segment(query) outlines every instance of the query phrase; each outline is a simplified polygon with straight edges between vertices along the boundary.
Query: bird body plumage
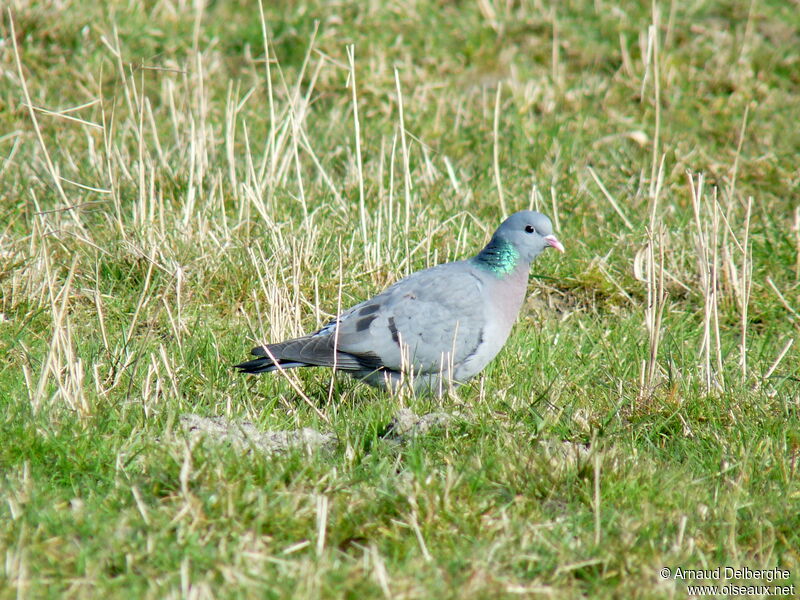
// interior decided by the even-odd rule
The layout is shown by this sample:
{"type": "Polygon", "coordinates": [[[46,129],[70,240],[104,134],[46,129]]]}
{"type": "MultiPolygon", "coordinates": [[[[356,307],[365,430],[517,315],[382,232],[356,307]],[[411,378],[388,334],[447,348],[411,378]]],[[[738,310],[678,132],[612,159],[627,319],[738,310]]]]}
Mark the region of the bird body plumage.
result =
{"type": "Polygon", "coordinates": [[[373,385],[381,387],[395,387],[407,380],[417,390],[441,390],[450,383],[462,383],[480,372],[496,355],[504,345],[524,300],[530,261],[549,245],[564,250],[552,234],[549,219],[539,213],[524,211],[511,216],[502,224],[486,247],[472,259],[443,264],[415,273],[399,281],[374,297],[351,308],[312,334],[287,341],[254,348],[251,353],[258,358],[236,365],[241,372],[259,373],[305,366],[322,366],[344,371],[373,385]],[[535,237],[524,227],[534,228],[535,237]]]}

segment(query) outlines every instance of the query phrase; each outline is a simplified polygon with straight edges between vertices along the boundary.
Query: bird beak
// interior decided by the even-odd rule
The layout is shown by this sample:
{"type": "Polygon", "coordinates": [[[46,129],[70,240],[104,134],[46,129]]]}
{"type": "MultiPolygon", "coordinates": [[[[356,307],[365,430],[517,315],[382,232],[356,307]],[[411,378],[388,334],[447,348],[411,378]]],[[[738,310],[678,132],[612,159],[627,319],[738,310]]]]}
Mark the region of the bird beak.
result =
{"type": "Polygon", "coordinates": [[[558,239],[553,235],[548,235],[543,238],[547,244],[562,253],[566,252],[565,251],[564,247],[558,239]]]}

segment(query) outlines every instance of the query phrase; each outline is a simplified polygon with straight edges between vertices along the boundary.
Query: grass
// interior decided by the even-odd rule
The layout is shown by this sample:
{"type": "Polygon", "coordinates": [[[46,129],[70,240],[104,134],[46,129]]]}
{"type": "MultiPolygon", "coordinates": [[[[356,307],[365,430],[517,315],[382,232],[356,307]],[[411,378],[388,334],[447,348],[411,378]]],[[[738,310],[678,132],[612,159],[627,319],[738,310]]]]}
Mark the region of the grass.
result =
{"type": "Polygon", "coordinates": [[[796,585],[800,571],[800,370],[800,210],[797,199],[799,22],[791,3],[683,2],[668,3],[416,2],[407,4],[299,1],[265,6],[263,21],[257,3],[15,3],[3,16],[0,52],[0,501],[0,597],[557,597],[685,597],[687,581],[659,579],[660,568],[783,567],[796,585]],[[410,272],[475,252],[502,218],[508,212],[533,206],[553,216],[568,253],[542,256],[534,265],[527,303],[505,349],[481,376],[444,399],[389,395],[320,369],[248,380],[230,370],[255,341],[298,335],[410,272]],[[189,444],[178,423],[185,413],[249,420],[262,430],[310,426],[339,436],[337,451],[267,458],[209,442],[189,444]],[[400,407],[461,414],[458,424],[395,447],[378,436],[400,407]]]}

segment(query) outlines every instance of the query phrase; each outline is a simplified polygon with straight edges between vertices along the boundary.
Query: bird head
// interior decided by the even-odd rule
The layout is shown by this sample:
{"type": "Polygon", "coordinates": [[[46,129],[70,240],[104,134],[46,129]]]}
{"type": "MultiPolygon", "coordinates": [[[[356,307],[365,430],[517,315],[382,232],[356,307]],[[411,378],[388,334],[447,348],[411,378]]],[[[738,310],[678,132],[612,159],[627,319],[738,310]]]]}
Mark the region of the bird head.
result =
{"type": "Polygon", "coordinates": [[[507,218],[499,227],[495,233],[494,237],[511,243],[524,261],[530,262],[547,248],[553,248],[563,253],[565,248],[553,233],[552,223],[546,215],[533,211],[520,211],[507,218]]]}

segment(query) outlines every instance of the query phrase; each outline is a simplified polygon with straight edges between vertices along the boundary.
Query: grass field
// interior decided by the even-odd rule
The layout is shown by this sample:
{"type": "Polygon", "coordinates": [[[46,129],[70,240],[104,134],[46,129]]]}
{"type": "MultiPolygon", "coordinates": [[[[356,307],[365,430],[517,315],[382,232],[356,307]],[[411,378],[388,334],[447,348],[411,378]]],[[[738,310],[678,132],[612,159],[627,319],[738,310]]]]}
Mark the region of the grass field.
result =
{"type": "Polygon", "coordinates": [[[0,39],[0,598],[504,598],[685,598],[692,580],[675,579],[675,569],[786,568],[789,580],[745,580],[738,583],[800,586],[800,126],[800,6],[797,1],[589,2],[416,0],[407,2],[299,0],[275,3],[218,1],[98,2],[14,0],[3,9],[0,39]],[[477,252],[505,214],[531,206],[552,216],[567,254],[546,253],[534,264],[527,303],[505,349],[480,376],[444,399],[387,394],[319,368],[249,379],[231,371],[255,343],[301,334],[414,270],[477,252]],[[187,414],[252,422],[259,431],[313,427],[340,440],[333,451],[292,451],[270,457],[222,443],[187,439],[179,420],[187,414]],[[454,423],[397,445],[379,435],[401,407],[459,415],[454,423]]]}

